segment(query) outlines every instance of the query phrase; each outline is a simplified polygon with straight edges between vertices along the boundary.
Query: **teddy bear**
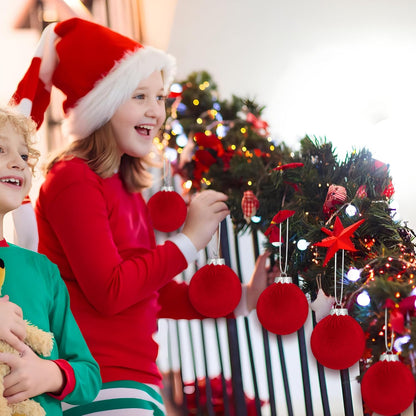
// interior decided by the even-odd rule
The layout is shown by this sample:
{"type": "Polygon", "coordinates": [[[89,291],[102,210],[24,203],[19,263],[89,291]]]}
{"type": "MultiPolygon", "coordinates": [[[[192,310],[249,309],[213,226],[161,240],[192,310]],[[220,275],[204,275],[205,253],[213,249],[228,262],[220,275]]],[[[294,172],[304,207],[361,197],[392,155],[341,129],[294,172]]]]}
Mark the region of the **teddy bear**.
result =
{"type": "MultiPolygon", "coordinates": [[[[7,399],[3,397],[4,389],[4,378],[10,371],[10,366],[0,362],[0,416],[44,416],[47,414],[40,404],[33,400],[27,399],[21,402],[14,404],[8,404],[7,399]]],[[[45,332],[29,322],[30,321],[25,321],[26,325],[26,337],[24,342],[36,352],[46,357],[50,356],[53,346],[53,334],[49,332],[45,332]]],[[[4,341],[0,340],[0,352],[19,354],[17,351],[4,341]]],[[[5,272],[3,260],[0,258],[0,297],[1,295],[1,289],[4,282],[5,272]]]]}

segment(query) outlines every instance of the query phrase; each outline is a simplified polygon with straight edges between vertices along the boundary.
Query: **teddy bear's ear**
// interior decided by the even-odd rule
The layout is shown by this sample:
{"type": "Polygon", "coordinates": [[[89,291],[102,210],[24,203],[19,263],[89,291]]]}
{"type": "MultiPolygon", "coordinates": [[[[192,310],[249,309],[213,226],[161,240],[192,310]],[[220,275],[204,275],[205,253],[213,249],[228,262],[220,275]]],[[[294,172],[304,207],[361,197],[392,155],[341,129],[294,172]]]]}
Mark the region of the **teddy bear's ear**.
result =
{"type": "Polygon", "coordinates": [[[30,346],[33,350],[39,354],[43,355],[45,357],[50,356],[53,346],[53,340],[54,338],[52,332],[46,332],[40,329],[34,325],[27,321],[26,322],[26,334],[25,343],[30,346]]]}

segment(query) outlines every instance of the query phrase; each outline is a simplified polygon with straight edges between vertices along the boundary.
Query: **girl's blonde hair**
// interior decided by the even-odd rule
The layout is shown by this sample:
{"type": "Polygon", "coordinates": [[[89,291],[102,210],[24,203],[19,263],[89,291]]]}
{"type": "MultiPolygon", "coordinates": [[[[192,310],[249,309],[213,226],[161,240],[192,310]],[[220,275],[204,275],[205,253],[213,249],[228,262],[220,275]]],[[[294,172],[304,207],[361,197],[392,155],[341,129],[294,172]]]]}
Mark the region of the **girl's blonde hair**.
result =
{"type": "Polygon", "coordinates": [[[15,131],[23,137],[28,149],[28,165],[34,172],[34,168],[40,157],[40,152],[34,147],[37,129],[36,123],[30,118],[17,111],[14,107],[8,106],[0,106],[0,128],[2,128],[8,124],[9,124],[13,127],[15,131]]]}
{"type": "Polygon", "coordinates": [[[49,162],[46,167],[46,173],[49,172],[55,163],[61,160],[67,160],[76,157],[84,159],[91,169],[98,175],[103,178],[108,178],[118,171],[127,190],[131,192],[138,192],[150,186],[152,182],[152,176],[147,170],[147,166],[153,164],[148,157],[142,158],[135,158],[125,154],[120,158],[117,146],[112,134],[111,124],[108,122],[101,127],[89,136],[83,139],[73,141],[66,149],[62,151],[49,162]]]}

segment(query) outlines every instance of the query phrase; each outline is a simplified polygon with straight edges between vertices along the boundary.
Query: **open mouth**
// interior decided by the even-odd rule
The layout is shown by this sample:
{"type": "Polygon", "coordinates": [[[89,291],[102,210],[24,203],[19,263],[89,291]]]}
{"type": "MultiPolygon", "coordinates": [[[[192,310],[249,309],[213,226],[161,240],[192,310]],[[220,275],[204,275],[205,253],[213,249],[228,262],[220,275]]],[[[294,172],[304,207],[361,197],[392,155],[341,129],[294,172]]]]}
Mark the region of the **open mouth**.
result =
{"type": "Polygon", "coordinates": [[[135,128],[138,133],[142,135],[149,136],[153,128],[153,126],[147,125],[138,125],[140,126],[136,126],[135,128]]]}
{"type": "Polygon", "coordinates": [[[1,183],[5,183],[20,187],[22,186],[22,181],[20,179],[16,178],[1,178],[0,181],[1,183]]]}

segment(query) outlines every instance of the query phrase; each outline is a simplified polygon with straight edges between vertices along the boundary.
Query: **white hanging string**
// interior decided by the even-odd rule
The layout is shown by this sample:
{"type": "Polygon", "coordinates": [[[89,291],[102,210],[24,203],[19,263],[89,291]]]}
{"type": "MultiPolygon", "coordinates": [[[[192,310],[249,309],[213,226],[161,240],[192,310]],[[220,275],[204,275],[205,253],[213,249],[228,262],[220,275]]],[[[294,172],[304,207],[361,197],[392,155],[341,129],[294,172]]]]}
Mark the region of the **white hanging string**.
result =
{"type": "Polygon", "coordinates": [[[279,247],[279,263],[280,273],[282,277],[283,277],[287,276],[286,271],[287,273],[288,259],[288,249],[289,229],[289,218],[287,218],[286,221],[286,231],[285,258],[284,267],[282,267],[282,247],[283,243],[282,238],[282,223],[279,223],[279,227],[280,237],[281,241],[279,247]]]}
{"type": "Polygon", "coordinates": [[[344,250],[342,250],[341,272],[341,283],[340,296],[338,300],[337,295],[337,253],[335,253],[334,260],[334,294],[335,302],[336,306],[342,306],[343,293],[344,281],[343,274],[344,276],[344,263],[345,261],[344,250]]]}
{"type": "Polygon", "coordinates": [[[221,223],[219,223],[218,228],[216,235],[217,240],[216,243],[217,243],[215,248],[211,250],[213,251],[213,257],[208,258],[208,264],[213,265],[225,265],[225,260],[224,258],[220,258],[219,254],[220,252],[220,241],[221,223]]]}
{"type": "Polygon", "coordinates": [[[164,154],[163,159],[163,188],[166,190],[173,190],[172,186],[171,173],[171,167],[169,159],[164,154]]]}

